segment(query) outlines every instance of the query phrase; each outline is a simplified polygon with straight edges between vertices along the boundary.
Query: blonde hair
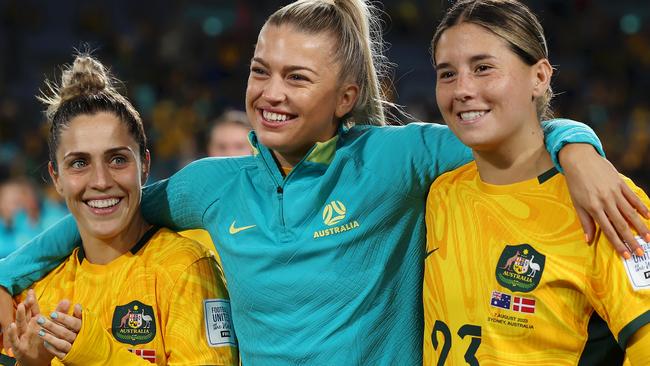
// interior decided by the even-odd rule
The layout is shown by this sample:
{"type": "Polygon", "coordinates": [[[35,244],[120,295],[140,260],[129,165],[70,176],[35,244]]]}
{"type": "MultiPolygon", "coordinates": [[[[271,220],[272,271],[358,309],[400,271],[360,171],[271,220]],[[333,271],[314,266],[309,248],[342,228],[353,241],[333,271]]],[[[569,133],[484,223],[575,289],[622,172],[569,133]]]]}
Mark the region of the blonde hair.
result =
{"type": "Polygon", "coordinates": [[[141,159],[145,159],[146,153],[146,138],[141,118],[139,114],[128,100],[118,92],[114,85],[118,80],[111,77],[109,71],[97,60],[86,53],[81,53],[76,56],[72,65],[63,68],[60,85],[46,80],[46,90],[36,97],[47,106],[45,114],[50,126],[50,132],[48,142],[50,160],[56,170],[56,153],[62,132],[72,119],[80,115],[91,115],[101,112],[111,112],[127,125],[129,132],[139,145],[141,159]]]}
{"type": "MultiPolygon", "coordinates": [[[[433,61],[435,65],[435,48],[442,34],[450,27],[463,23],[470,23],[478,25],[491,32],[505,41],[513,52],[525,63],[531,66],[543,59],[548,59],[548,50],[543,28],[537,18],[526,5],[515,0],[459,0],[449,9],[435,31],[431,44],[433,61]]],[[[550,85],[544,95],[536,100],[537,114],[540,119],[548,119],[553,118],[550,103],[554,95],[550,85]]]]}
{"type": "Polygon", "coordinates": [[[377,15],[378,9],[363,0],[299,0],[278,10],[267,19],[266,24],[277,26],[289,24],[304,32],[313,33],[329,32],[336,40],[337,44],[334,56],[341,66],[339,80],[353,80],[359,87],[359,96],[355,105],[349,115],[345,117],[343,122],[348,123],[379,125],[385,125],[384,104],[392,105],[385,100],[379,79],[386,76],[388,65],[383,54],[384,48],[381,29],[381,24],[377,15]]]}

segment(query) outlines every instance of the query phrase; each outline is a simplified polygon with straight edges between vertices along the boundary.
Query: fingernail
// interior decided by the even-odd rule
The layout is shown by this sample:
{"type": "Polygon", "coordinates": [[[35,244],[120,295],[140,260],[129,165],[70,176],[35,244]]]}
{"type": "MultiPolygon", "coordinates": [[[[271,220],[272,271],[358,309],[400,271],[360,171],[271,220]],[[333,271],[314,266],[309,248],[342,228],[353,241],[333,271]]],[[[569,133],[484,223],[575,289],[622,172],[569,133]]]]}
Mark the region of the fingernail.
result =
{"type": "Polygon", "coordinates": [[[41,325],[45,324],[46,320],[43,316],[39,316],[37,320],[37,324],[41,325]]]}
{"type": "Polygon", "coordinates": [[[42,328],[41,330],[39,330],[38,334],[40,337],[44,337],[45,336],[45,332],[42,328]]]}
{"type": "Polygon", "coordinates": [[[49,347],[51,345],[46,341],[44,341],[44,345],[45,347],[49,347]]]}
{"type": "Polygon", "coordinates": [[[637,248],[635,251],[635,255],[638,257],[643,257],[644,255],[644,250],[641,248],[637,248]]]}
{"type": "Polygon", "coordinates": [[[584,238],[586,243],[589,243],[589,238],[588,234],[584,234],[584,238]]]}
{"type": "Polygon", "coordinates": [[[644,239],[646,243],[650,243],[650,233],[646,233],[644,237],[644,239]]]}
{"type": "Polygon", "coordinates": [[[623,255],[624,259],[629,260],[631,258],[631,254],[629,252],[625,251],[624,253],[623,251],[623,255]]]}
{"type": "Polygon", "coordinates": [[[58,317],[58,316],[57,312],[52,312],[50,315],[51,318],[53,319],[57,319],[58,317]]]}

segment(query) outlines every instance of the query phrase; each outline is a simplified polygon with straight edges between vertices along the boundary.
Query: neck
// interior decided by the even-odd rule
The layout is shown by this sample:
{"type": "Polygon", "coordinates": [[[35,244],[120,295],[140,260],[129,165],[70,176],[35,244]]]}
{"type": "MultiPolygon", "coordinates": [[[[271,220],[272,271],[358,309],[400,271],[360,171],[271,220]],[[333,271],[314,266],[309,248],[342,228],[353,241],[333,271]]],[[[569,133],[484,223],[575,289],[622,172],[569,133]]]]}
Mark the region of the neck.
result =
{"type": "Polygon", "coordinates": [[[104,238],[94,237],[80,228],[80,234],[86,259],[91,263],[104,265],[109,263],[132,249],[151,226],[146,222],[142,216],[138,213],[127,228],[116,236],[104,238]]]}
{"type": "Polygon", "coordinates": [[[510,137],[498,145],[495,149],[479,150],[472,150],[481,180],[489,184],[502,185],[511,184],[535,178],[554,166],[544,143],[544,135],[538,123],[532,130],[528,129],[510,137]]]}
{"type": "Polygon", "coordinates": [[[271,150],[276,161],[280,167],[288,168],[292,168],[300,162],[309,150],[304,151],[306,152],[293,154],[287,153],[282,153],[275,150],[271,150]]]}

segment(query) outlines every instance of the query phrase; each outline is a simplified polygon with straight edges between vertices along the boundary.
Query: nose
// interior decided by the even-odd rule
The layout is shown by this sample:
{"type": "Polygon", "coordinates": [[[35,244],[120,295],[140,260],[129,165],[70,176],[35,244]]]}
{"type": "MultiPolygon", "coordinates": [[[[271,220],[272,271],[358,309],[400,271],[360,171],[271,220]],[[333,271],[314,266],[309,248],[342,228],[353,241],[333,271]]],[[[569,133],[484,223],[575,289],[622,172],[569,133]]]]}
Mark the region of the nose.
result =
{"type": "Polygon", "coordinates": [[[92,175],[90,181],[90,186],[95,189],[100,190],[105,190],[111,187],[114,181],[109,168],[104,164],[94,164],[92,171],[92,175]]]}
{"type": "Polygon", "coordinates": [[[268,82],[264,86],[262,97],[269,103],[274,105],[283,102],[286,98],[286,92],[283,78],[275,75],[268,79],[268,82]]]}
{"type": "Polygon", "coordinates": [[[465,73],[458,73],[455,83],[454,92],[454,99],[461,102],[464,102],[473,98],[476,92],[475,88],[475,84],[472,76],[465,73]]]}

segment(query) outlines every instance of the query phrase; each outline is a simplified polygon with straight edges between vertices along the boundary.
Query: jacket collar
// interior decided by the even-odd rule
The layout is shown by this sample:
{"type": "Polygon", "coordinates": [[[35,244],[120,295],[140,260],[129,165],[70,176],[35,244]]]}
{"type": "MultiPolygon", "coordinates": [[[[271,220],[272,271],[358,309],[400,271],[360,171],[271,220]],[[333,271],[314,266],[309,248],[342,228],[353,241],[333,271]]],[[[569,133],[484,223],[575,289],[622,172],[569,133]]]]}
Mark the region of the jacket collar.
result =
{"type": "MultiPolygon", "coordinates": [[[[296,166],[300,165],[304,162],[328,165],[333,161],[337,148],[337,144],[343,134],[347,132],[349,128],[342,125],[338,129],[337,134],[329,140],[322,142],[318,142],[311,148],[303,159],[296,166]]],[[[261,144],[257,138],[255,131],[250,131],[248,136],[249,142],[252,148],[254,157],[261,155],[264,159],[271,158],[273,161],[271,150],[265,146],[261,144]]]]}

